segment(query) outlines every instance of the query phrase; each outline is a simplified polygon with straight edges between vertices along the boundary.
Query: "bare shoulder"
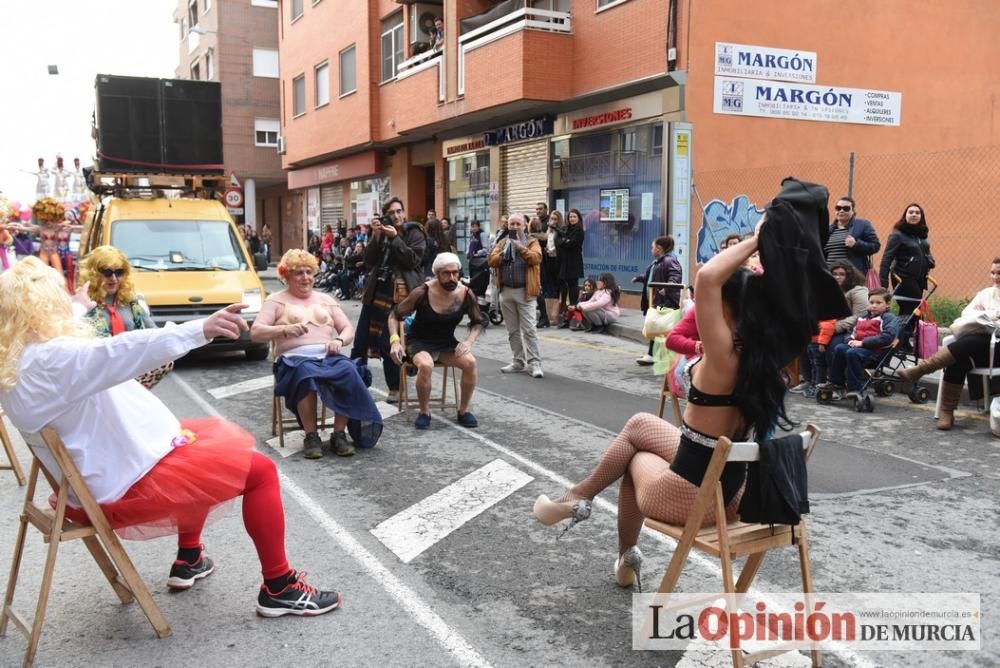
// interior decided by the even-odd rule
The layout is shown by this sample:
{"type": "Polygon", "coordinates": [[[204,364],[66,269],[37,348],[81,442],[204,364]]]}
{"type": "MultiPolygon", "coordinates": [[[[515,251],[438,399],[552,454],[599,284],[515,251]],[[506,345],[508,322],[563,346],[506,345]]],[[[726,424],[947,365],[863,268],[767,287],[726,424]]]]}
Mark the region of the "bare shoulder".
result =
{"type": "Polygon", "coordinates": [[[330,294],[323,292],[318,292],[314,290],[312,296],[316,303],[332,308],[335,307],[340,307],[340,303],[330,294]]]}

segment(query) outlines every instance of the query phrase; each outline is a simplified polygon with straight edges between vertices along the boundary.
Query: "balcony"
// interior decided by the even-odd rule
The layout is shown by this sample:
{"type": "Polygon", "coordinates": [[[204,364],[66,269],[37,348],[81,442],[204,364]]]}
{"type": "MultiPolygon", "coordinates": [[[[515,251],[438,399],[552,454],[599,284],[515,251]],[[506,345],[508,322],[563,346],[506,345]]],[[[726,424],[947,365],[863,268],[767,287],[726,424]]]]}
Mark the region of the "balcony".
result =
{"type": "Polygon", "coordinates": [[[526,7],[514,11],[460,36],[458,42],[457,91],[459,96],[465,96],[466,110],[471,111],[525,99],[534,100],[562,100],[572,95],[572,30],[570,13],[526,7]]]}

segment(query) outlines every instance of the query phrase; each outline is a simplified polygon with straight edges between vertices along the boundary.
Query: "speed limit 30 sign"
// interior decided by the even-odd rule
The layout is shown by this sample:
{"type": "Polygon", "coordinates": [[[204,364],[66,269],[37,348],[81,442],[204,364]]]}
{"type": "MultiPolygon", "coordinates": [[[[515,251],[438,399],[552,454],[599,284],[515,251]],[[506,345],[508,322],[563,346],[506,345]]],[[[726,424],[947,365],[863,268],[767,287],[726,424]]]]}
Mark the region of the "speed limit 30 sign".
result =
{"type": "Polygon", "coordinates": [[[238,208],[242,206],[244,201],[243,191],[235,188],[231,188],[226,191],[224,197],[228,208],[238,208]]]}

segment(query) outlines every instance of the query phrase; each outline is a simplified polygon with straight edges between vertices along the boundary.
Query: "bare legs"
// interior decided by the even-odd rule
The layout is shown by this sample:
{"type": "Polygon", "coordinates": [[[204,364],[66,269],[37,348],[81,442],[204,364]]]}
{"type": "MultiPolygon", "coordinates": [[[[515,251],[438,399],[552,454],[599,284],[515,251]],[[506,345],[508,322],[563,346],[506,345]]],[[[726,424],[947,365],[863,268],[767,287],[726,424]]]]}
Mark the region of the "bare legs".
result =
{"type": "MultiPolygon", "coordinates": [[[[478,378],[477,363],[475,358],[470,352],[458,357],[452,352],[442,352],[439,356],[439,361],[443,364],[457,368],[461,371],[461,394],[458,404],[458,414],[467,413],[476,387],[478,378]]],[[[422,351],[413,356],[413,363],[417,370],[417,375],[415,384],[420,414],[429,414],[429,405],[434,365],[434,361],[430,354],[422,351]]]]}

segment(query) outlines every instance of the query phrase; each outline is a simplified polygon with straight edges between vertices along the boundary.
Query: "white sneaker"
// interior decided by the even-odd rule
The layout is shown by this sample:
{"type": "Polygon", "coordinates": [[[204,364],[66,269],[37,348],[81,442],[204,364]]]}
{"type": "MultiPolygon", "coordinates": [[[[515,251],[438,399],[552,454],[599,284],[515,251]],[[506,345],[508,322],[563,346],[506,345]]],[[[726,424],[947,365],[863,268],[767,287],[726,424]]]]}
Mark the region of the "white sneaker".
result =
{"type": "Polygon", "coordinates": [[[789,389],[789,392],[794,393],[802,394],[807,388],[811,386],[811,383],[808,381],[804,381],[789,389]]]}
{"type": "Polygon", "coordinates": [[[519,373],[525,371],[525,366],[523,362],[518,361],[514,361],[500,369],[501,373],[509,374],[510,373],[519,373]]]}
{"type": "Polygon", "coordinates": [[[533,364],[531,367],[531,376],[534,378],[543,378],[544,375],[541,364],[533,364]]]}
{"type": "Polygon", "coordinates": [[[653,365],[655,361],[651,355],[646,354],[641,357],[636,359],[635,361],[638,365],[643,366],[648,366],[653,365]]]}

